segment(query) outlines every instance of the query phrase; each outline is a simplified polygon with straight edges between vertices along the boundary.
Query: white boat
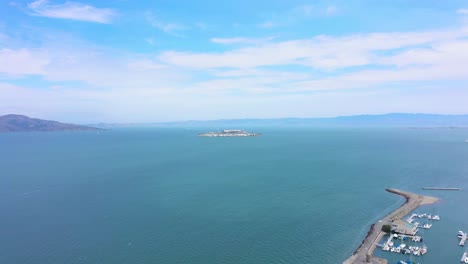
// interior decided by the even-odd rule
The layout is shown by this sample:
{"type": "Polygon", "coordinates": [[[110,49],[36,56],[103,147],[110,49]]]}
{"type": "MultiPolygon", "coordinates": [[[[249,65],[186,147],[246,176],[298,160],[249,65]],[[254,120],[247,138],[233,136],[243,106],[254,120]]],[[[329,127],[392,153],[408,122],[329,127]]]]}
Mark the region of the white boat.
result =
{"type": "Polygon", "coordinates": [[[421,255],[423,255],[427,253],[427,247],[425,246],[423,246],[420,251],[421,255]]]}
{"type": "Polygon", "coordinates": [[[440,216],[438,215],[434,215],[432,218],[432,220],[436,220],[436,221],[440,220],[440,216]]]}
{"type": "Polygon", "coordinates": [[[432,224],[424,224],[423,227],[425,229],[430,229],[432,226],[432,224]]]}
{"type": "Polygon", "coordinates": [[[468,263],[468,253],[466,252],[465,251],[461,259],[462,264],[463,263],[468,263]]]}
{"type": "Polygon", "coordinates": [[[463,231],[458,231],[458,235],[456,235],[460,238],[461,238],[466,235],[463,231]]]}

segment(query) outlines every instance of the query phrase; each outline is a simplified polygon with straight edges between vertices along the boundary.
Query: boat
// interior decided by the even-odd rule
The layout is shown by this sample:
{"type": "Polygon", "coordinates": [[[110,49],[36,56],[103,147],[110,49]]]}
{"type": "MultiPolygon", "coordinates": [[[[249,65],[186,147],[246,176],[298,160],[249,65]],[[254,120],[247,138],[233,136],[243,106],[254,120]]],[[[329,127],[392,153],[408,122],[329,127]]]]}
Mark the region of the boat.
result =
{"type": "Polygon", "coordinates": [[[427,253],[427,247],[425,246],[423,246],[420,251],[421,255],[423,255],[427,253]]]}
{"type": "Polygon", "coordinates": [[[461,259],[461,263],[468,263],[468,253],[466,252],[465,251],[461,259]]]}
{"type": "Polygon", "coordinates": [[[426,229],[430,229],[432,226],[432,224],[427,224],[427,223],[423,225],[423,228],[426,229]]]}
{"type": "Polygon", "coordinates": [[[432,217],[432,221],[433,220],[439,221],[440,220],[440,216],[439,215],[435,215],[432,217]]]}
{"type": "Polygon", "coordinates": [[[458,238],[461,238],[466,235],[463,231],[458,231],[458,236],[457,234],[458,238]]]}

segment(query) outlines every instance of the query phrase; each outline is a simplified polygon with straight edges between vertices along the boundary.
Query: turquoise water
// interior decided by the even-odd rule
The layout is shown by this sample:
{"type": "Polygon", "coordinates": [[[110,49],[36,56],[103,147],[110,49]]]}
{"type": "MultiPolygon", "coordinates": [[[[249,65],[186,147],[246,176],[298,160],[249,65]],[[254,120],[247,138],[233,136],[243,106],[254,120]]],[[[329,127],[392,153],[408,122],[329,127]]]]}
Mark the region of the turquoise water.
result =
{"type": "Polygon", "coordinates": [[[241,138],[205,138],[196,136],[203,129],[134,128],[99,132],[73,132],[0,134],[0,263],[58,263],[110,263],[192,263],[196,264],[243,263],[339,263],[351,255],[366,234],[370,225],[403,203],[403,199],[383,191],[387,186],[422,193],[421,186],[439,185],[460,187],[466,190],[451,192],[423,192],[443,198],[439,204],[419,209],[431,212],[435,209],[443,218],[425,233],[429,253],[418,260],[422,263],[459,263],[464,248],[458,247],[457,230],[468,230],[468,144],[463,142],[468,136],[468,130],[433,129],[421,130],[400,128],[386,129],[344,128],[257,128],[249,130],[263,133],[261,137],[241,138]]]}

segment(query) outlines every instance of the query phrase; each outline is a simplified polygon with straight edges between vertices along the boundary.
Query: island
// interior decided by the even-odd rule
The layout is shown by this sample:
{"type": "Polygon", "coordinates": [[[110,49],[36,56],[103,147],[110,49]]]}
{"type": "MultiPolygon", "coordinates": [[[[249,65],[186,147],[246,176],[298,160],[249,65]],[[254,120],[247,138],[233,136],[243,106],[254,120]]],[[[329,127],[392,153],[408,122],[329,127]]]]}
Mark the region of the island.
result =
{"type": "Polygon", "coordinates": [[[377,264],[386,264],[387,260],[374,257],[373,252],[377,244],[387,232],[382,231],[383,226],[394,225],[398,223],[402,218],[421,205],[432,204],[437,202],[438,198],[420,195],[395,189],[386,189],[388,192],[403,196],[407,201],[400,207],[370,227],[370,230],[358,249],[354,253],[351,257],[344,261],[343,264],[364,264],[368,263],[377,264]]]}
{"type": "Polygon", "coordinates": [[[257,133],[253,133],[247,132],[243,130],[223,130],[220,132],[211,132],[199,134],[199,136],[206,137],[245,137],[258,136],[261,134],[257,133]]]}
{"type": "Polygon", "coordinates": [[[8,115],[0,116],[0,132],[22,132],[45,131],[87,131],[100,130],[102,129],[92,127],[72,124],[61,123],[56,121],[44,120],[35,118],[31,118],[23,115],[10,114],[8,115]]]}

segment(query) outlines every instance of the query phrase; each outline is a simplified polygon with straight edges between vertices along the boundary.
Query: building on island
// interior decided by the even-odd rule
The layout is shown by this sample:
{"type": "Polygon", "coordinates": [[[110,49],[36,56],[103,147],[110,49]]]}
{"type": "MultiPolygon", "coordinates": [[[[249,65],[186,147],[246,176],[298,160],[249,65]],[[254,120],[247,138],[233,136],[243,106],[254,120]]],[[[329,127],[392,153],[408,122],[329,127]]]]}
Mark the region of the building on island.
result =
{"type": "Polygon", "coordinates": [[[235,129],[237,130],[223,130],[220,132],[211,132],[199,134],[199,136],[210,137],[243,137],[258,136],[261,134],[247,132],[243,130],[239,130],[235,129]]]}

